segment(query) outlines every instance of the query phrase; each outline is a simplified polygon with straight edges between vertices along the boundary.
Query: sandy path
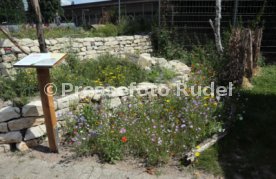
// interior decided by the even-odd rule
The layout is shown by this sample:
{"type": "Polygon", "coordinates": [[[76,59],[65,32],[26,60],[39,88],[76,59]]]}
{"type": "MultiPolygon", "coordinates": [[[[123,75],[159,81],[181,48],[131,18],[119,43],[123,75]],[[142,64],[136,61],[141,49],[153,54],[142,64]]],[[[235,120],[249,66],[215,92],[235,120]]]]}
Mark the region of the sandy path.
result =
{"type": "Polygon", "coordinates": [[[152,175],[148,174],[143,166],[134,160],[130,160],[117,162],[116,165],[104,164],[99,163],[95,157],[79,158],[73,158],[71,153],[66,149],[62,149],[60,154],[45,153],[43,150],[32,150],[26,154],[16,153],[0,153],[0,179],[50,179],[55,178],[78,179],[98,179],[96,178],[105,179],[143,179],[148,178],[150,179],[155,178],[166,179],[189,178],[215,178],[211,175],[204,174],[200,172],[191,171],[191,169],[185,169],[181,171],[175,166],[168,166],[165,168],[161,168],[155,169],[156,174],[152,175]]]}

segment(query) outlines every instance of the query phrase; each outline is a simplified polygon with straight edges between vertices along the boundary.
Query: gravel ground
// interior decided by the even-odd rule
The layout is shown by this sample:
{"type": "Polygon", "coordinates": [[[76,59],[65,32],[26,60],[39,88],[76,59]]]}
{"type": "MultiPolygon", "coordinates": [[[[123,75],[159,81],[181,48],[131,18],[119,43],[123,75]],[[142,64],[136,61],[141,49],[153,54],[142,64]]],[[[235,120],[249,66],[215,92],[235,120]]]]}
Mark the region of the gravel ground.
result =
{"type": "Polygon", "coordinates": [[[165,179],[190,178],[207,178],[205,179],[215,178],[215,176],[185,168],[180,170],[176,165],[169,165],[165,167],[150,169],[147,173],[147,169],[142,166],[137,160],[131,159],[117,162],[115,165],[109,164],[101,164],[96,157],[75,158],[69,150],[65,148],[61,148],[59,154],[48,153],[46,146],[40,146],[40,147],[33,149],[26,153],[14,152],[4,153],[0,153],[0,179],[50,179],[54,178],[79,179],[94,179],[98,178],[103,179],[150,179],[156,178],[165,179]]]}

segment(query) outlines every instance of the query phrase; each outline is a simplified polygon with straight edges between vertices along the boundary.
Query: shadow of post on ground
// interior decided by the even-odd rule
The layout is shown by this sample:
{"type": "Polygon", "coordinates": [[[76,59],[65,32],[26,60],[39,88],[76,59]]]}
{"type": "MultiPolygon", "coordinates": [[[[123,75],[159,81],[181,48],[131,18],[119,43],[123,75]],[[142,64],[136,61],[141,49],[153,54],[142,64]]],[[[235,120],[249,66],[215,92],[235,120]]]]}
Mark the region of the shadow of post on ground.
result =
{"type": "Polygon", "coordinates": [[[265,179],[276,178],[276,94],[262,94],[250,92],[242,92],[241,97],[245,104],[243,119],[236,122],[234,126],[226,137],[217,144],[218,158],[219,163],[225,177],[230,179],[235,178],[263,178],[265,179]]]}

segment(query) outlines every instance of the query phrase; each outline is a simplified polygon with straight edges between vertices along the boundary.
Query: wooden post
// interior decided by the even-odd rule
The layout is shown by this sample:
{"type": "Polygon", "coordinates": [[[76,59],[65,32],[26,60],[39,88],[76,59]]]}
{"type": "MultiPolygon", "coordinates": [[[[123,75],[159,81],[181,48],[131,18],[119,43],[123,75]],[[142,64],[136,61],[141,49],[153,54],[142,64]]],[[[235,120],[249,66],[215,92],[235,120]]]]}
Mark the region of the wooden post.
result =
{"type": "MultiPolygon", "coordinates": [[[[44,115],[49,144],[50,151],[53,152],[58,152],[58,142],[57,127],[57,123],[55,111],[54,107],[53,96],[45,94],[45,88],[50,82],[50,76],[49,69],[47,68],[37,68],[37,77],[38,79],[41,98],[44,115]]],[[[42,22],[42,17],[38,0],[31,0],[31,3],[34,9],[36,16],[36,23],[37,35],[39,44],[40,52],[42,53],[46,53],[47,49],[43,31],[42,22]]]]}
{"type": "Polygon", "coordinates": [[[50,74],[49,69],[59,64],[65,59],[66,55],[65,53],[43,53],[39,54],[35,53],[31,54],[17,62],[13,65],[14,67],[23,68],[36,68],[39,87],[41,99],[47,133],[49,144],[50,151],[58,153],[58,137],[57,124],[57,120],[55,112],[53,97],[54,94],[53,87],[50,82],[50,74]]]}
{"type": "Polygon", "coordinates": [[[17,42],[3,27],[0,27],[0,30],[12,43],[24,53],[27,55],[30,54],[24,50],[17,42]]]}
{"type": "Polygon", "coordinates": [[[46,43],[45,40],[43,31],[42,22],[42,17],[40,9],[39,2],[38,0],[31,0],[31,3],[34,9],[36,16],[36,23],[37,35],[39,43],[40,52],[42,53],[46,53],[47,51],[46,43]]]}
{"type": "Polygon", "coordinates": [[[55,152],[58,153],[58,141],[57,126],[57,122],[54,105],[53,98],[53,96],[48,94],[46,94],[45,88],[49,83],[50,85],[50,76],[49,69],[47,68],[37,68],[37,73],[39,85],[40,92],[42,104],[45,120],[46,127],[48,138],[50,150],[51,152],[55,152]]]}

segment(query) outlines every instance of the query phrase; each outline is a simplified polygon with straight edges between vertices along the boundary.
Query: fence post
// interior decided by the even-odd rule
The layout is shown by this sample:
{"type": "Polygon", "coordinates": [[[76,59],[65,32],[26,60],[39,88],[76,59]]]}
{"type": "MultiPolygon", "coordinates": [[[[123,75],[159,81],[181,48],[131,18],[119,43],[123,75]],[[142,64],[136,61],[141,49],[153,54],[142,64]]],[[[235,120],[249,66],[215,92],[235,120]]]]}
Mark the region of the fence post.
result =
{"type": "Polygon", "coordinates": [[[239,0],[235,0],[234,4],[234,8],[233,19],[233,26],[236,26],[237,24],[237,20],[238,6],[239,0]]]}
{"type": "Polygon", "coordinates": [[[121,18],[121,0],[119,0],[118,5],[118,21],[120,24],[121,18]]]}
{"type": "Polygon", "coordinates": [[[159,22],[158,23],[160,28],[161,24],[161,0],[159,0],[158,5],[158,9],[159,7],[158,12],[158,20],[159,22]]]}

